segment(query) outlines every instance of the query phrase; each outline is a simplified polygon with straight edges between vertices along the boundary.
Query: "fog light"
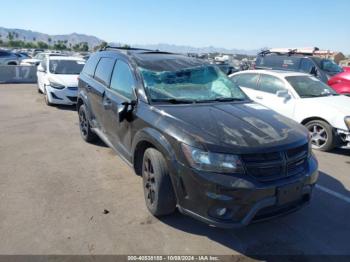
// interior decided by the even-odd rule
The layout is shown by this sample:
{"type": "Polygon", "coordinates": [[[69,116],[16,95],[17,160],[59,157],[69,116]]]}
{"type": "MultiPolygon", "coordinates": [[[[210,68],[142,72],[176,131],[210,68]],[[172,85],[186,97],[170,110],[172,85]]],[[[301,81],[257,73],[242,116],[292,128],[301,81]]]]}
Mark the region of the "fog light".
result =
{"type": "Polygon", "coordinates": [[[215,211],[217,215],[221,217],[222,216],[224,216],[226,214],[227,210],[226,208],[217,208],[215,211]]]}

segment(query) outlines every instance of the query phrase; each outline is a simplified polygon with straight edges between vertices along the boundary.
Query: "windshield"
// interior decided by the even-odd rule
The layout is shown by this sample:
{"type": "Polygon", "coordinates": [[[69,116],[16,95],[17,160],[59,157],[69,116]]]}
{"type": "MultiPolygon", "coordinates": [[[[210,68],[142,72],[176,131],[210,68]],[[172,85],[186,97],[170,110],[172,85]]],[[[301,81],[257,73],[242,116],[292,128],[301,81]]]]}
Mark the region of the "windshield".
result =
{"type": "Polygon", "coordinates": [[[163,72],[152,71],[142,68],[140,68],[144,81],[144,84],[152,101],[157,102],[165,101],[192,102],[228,101],[239,100],[246,100],[247,98],[243,91],[224,74],[221,70],[216,67],[207,65],[176,71],[161,71],[163,72]]]}
{"type": "Polygon", "coordinates": [[[301,98],[319,97],[326,96],[338,95],[334,90],[324,83],[320,81],[314,77],[310,76],[289,76],[291,77],[286,77],[286,80],[290,83],[301,98]]]}
{"type": "Polygon", "coordinates": [[[76,60],[50,60],[50,62],[49,69],[51,73],[56,74],[60,74],[79,75],[82,70],[85,64],[85,62],[84,61],[76,60]]]}
{"type": "Polygon", "coordinates": [[[321,69],[327,72],[334,73],[338,73],[343,72],[343,69],[335,63],[332,61],[328,59],[322,59],[321,62],[321,69]]]}

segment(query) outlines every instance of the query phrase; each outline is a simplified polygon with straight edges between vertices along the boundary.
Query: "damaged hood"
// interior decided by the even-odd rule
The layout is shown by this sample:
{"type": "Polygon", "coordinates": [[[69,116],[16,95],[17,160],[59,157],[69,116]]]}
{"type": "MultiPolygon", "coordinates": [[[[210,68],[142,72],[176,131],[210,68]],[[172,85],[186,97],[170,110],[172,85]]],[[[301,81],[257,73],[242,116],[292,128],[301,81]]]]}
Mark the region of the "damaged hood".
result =
{"type": "Polygon", "coordinates": [[[308,132],[303,126],[259,104],[251,102],[249,103],[220,103],[185,105],[169,105],[156,106],[162,117],[166,122],[165,128],[176,130],[183,134],[182,141],[191,145],[201,145],[212,151],[219,152],[251,152],[255,152],[263,150],[281,150],[281,146],[286,148],[307,143],[308,139],[308,132]]]}

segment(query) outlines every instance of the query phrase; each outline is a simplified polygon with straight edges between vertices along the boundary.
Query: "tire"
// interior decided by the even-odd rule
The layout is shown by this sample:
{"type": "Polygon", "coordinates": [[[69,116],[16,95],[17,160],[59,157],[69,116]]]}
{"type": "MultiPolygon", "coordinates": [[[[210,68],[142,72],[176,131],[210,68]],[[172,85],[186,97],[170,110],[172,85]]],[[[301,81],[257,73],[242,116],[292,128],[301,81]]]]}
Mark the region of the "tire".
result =
{"type": "Polygon", "coordinates": [[[170,177],[168,168],[165,160],[162,154],[157,150],[153,148],[148,148],[145,152],[143,157],[142,166],[142,170],[143,184],[144,194],[146,205],[151,214],[158,217],[168,215],[174,212],[176,207],[176,199],[174,191],[170,177]]]}
{"type": "Polygon", "coordinates": [[[87,111],[85,105],[81,105],[78,109],[80,133],[84,141],[91,143],[92,142],[96,141],[97,137],[97,136],[91,129],[91,128],[87,115],[87,111]]]}
{"type": "Polygon", "coordinates": [[[335,137],[333,128],[327,122],[320,120],[315,120],[309,122],[305,124],[306,127],[309,131],[311,136],[312,147],[317,150],[324,151],[328,151],[332,150],[335,146],[335,137]]]}
{"type": "Polygon", "coordinates": [[[44,92],[44,97],[46,105],[50,106],[54,106],[53,105],[49,100],[49,99],[46,88],[44,86],[45,94],[44,92]]]}
{"type": "Polygon", "coordinates": [[[37,91],[40,95],[41,94],[43,93],[40,88],[39,86],[39,82],[37,85],[37,91]]]}

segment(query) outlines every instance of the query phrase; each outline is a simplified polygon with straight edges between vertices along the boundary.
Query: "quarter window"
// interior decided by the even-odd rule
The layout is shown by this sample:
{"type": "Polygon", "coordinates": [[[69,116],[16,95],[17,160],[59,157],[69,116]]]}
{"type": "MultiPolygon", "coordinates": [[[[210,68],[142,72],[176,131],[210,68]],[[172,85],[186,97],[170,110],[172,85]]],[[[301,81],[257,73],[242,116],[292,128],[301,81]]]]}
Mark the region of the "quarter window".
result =
{"type": "Polygon", "coordinates": [[[115,61],[115,59],[111,58],[110,58],[105,57],[101,58],[97,66],[94,77],[97,81],[107,86],[108,86],[110,81],[111,75],[115,61]]]}
{"type": "Polygon", "coordinates": [[[284,82],[277,78],[273,76],[267,75],[261,75],[259,83],[259,89],[260,91],[269,93],[276,94],[276,92],[281,90],[285,90],[285,86],[284,82]]]}
{"type": "Polygon", "coordinates": [[[126,63],[122,61],[118,60],[115,66],[112,77],[111,82],[110,88],[115,91],[119,93],[125,97],[131,100],[134,96],[133,90],[134,88],[134,80],[133,75],[130,68],[127,63],[126,63]]]}

